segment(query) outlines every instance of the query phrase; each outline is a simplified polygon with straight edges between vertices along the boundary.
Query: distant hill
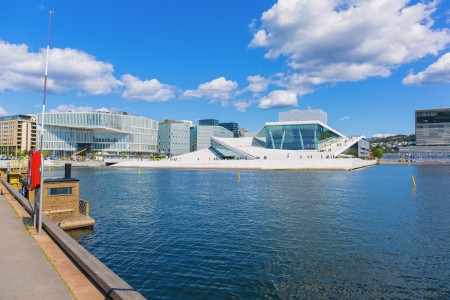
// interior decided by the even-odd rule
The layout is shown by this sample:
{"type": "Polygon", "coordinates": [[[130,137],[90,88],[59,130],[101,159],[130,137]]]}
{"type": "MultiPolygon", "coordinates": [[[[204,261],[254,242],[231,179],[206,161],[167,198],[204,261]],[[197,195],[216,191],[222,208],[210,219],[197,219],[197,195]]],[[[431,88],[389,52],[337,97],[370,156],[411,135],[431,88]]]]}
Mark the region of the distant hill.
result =
{"type": "Polygon", "coordinates": [[[370,146],[371,150],[378,148],[383,150],[383,152],[388,153],[395,152],[399,152],[399,147],[404,147],[411,146],[416,144],[416,138],[415,134],[407,135],[397,134],[399,135],[394,135],[382,137],[373,137],[368,139],[370,146]]]}
{"type": "Polygon", "coordinates": [[[368,138],[368,141],[372,143],[386,143],[395,142],[399,143],[408,142],[414,142],[416,141],[416,137],[415,134],[408,135],[398,134],[396,135],[395,135],[384,137],[376,137],[368,138]]]}

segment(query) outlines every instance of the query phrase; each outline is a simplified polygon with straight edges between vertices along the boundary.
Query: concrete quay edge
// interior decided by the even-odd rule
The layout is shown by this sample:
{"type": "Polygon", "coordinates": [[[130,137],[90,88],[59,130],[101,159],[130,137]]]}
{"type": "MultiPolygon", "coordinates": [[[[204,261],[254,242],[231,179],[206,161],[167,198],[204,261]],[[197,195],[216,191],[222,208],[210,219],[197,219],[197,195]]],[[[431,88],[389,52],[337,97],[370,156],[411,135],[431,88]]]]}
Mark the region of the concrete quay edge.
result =
{"type": "MultiPolygon", "coordinates": [[[[108,294],[110,299],[124,300],[127,299],[134,300],[147,299],[138,292],[134,290],[131,286],[100,261],[77,242],[60,228],[49,220],[47,216],[43,215],[43,228],[47,233],[67,254],[72,260],[76,262],[83,271],[103,290],[104,294],[108,294]]],[[[28,200],[20,194],[7,182],[2,177],[0,180],[8,190],[30,215],[32,215],[32,208],[28,200]]]]}

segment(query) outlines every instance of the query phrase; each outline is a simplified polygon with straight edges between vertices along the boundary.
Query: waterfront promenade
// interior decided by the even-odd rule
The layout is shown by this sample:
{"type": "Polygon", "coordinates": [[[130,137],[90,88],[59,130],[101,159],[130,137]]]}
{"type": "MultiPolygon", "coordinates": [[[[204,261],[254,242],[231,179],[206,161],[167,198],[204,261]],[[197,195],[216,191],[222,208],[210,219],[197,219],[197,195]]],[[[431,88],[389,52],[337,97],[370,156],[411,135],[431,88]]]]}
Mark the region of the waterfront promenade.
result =
{"type": "Polygon", "coordinates": [[[29,299],[43,299],[52,300],[75,299],[75,298],[60,276],[49,261],[25,227],[14,210],[10,205],[4,195],[0,195],[0,293],[0,299],[4,300],[29,299]]]}
{"type": "MultiPolygon", "coordinates": [[[[10,240],[15,239],[15,233],[0,231],[0,238],[4,239],[1,244],[0,253],[0,280],[7,275],[10,280],[25,286],[27,292],[28,281],[23,281],[19,273],[13,273],[9,274],[3,264],[8,265],[7,261],[3,262],[3,253],[10,253],[9,261],[19,260],[29,252],[41,251],[41,255],[59,276],[59,280],[65,283],[72,294],[71,299],[105,299],[105,294],[107,299],[144,299],[144,297],[102,263],[57,226],[50,221],[47,216],[43,216],[43,230],[41,234],[35,234],[34,228],[28,228],[28,234],[24,224],[31,225],[31,207],[28,201],[3,179],[0,178],[0,189],[3,195],[0,201],[6,205],[15,220],[12,224],[14,230],[20,230],[35,242],[37,248],[30,248],[26,245],[14,244],[10,248],[10,240]],[[25,248],[25,252],[15,251],[18,246],[25,248]]],[[[33,264],[22,265],[21,273],[27,271],[27,267],[33,270],[38,269],[35,273],[31,272],[43,286],[48,286],[46,276],[41,274],[39,267],[35,268],[33,264]]],[[[27,299],[30,297],[2,297],[3,286],[0,286],[0,299],[27,299]]],[[[6,226],[3,222],[10,224],[11,219],[4,218],[0,214],[0,227],[6,226]]],[[[67,299],[65,298],[50,298],[45,296],[33,295],[32,298],[41,299],[67,299]]],[[[8,211],[2,206],[0,212],[4,213],[8,211]]],[[[5,289],[5,294],[16,289],[5,289]]]]}

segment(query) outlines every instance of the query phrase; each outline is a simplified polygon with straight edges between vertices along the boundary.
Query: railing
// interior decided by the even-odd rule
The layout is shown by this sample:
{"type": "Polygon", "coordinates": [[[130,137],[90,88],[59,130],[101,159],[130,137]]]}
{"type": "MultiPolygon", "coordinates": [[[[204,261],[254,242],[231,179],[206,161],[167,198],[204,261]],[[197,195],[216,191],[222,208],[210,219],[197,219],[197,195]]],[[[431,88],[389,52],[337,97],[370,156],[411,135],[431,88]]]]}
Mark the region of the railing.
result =
{"type": "MultiPolygon", "coordinates": [[[[115,300],[143,300],[145,299],[139,292],[135,291],[132,287],[84,248],[75,240],[66,233],[57,225],[50,221],[46,215],[42,215],[42,220],[44,229],[52,238],[67,254],[101,289],[104,294],[115,300]]],[[[33,215],[33,210],[29,201],[15,190],[5,180],[0,178],[0,181],[19,202],[26,210],[31,215],[33,215]]]]}
{"type": "Polygon", "coordinates": [[[28,167],[28,161],[16,160],[3,160],[1,161],[0,162],[0,168],[21,169],[27,169],[28,167]]]}
{"type": "Polygon", "coordinates": [[[323,148],[339,141],[344,138],[340,137],[338,138],[334,137],[330,137],[326,139],[318,142],[318,149],[322,149],[323,148]]]}
{"type": "Polygon", "coordinates": [[[90,206],[88,201],[87,200],[79,199],[79,212],[84,215],[89,216],[90,206]]]}

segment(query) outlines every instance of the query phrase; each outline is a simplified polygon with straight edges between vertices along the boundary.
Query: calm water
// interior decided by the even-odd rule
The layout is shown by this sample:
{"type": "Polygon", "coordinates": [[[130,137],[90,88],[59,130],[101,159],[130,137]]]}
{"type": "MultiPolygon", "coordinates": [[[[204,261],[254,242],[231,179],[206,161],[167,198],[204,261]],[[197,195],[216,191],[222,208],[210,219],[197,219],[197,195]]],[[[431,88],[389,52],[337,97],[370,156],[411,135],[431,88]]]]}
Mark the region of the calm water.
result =
{"type": "MultiPolygon", "coordinates": [[[[241,180],[238,184],[237,171],[171,170],[143,170],[141,175],[134,169],[105,169],[77,168],[72,171],[73,177],[81,179],[81,197],[90,200],[92,216],[98,221],[93,231],[77,237],[78,241],[103,262],[148,298],[176,299],[323,298],[409,298],[450,299],[450,166],[377,166],[354,172],[304,172],[240,171],[241,180]],[[417,190],[412,187],[412,174],[416,178],[417,190]]],[[[53,170],[51,176],[61,174],[63,170],[53,170]]]]}

